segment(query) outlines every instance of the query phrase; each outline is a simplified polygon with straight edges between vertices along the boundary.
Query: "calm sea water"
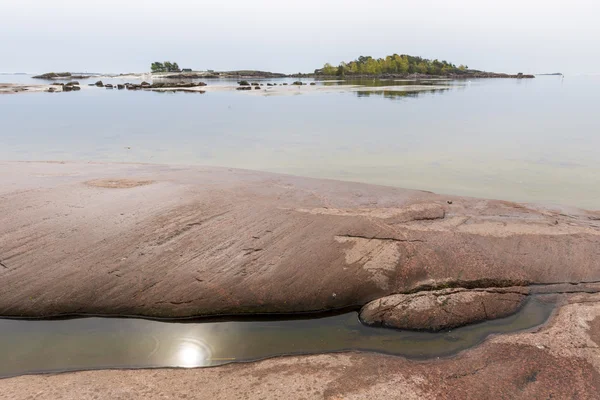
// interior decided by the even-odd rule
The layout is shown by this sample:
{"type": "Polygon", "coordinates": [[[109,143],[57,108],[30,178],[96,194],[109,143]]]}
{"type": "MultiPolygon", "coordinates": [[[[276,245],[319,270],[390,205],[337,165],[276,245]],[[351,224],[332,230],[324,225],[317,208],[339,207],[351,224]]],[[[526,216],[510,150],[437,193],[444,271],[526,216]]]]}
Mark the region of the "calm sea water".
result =
{"type": "MultiPolygon", "coordinates": [[[[288,96],[260,96],[237,92],[171,93],[120,91],[84,87],[80,92],[59,94],[39,93],[0,96],[0,160],[80,160],[210,165],[235,167],[431,190],[436,192],[523,201],[564,204],[600,210],[600,121],[597,96],[600,76],[551,77],[525,80],[477,80],[470,82],[452,82],[449,90],[406,95],[373,91],[368,93],[325,93],[288,96]]],[[[32,80],[27,76],[0,75],[0,82],[26,82],[32,80]]],[[[208,80],[209,85],[227,83],[208,80]]]]}

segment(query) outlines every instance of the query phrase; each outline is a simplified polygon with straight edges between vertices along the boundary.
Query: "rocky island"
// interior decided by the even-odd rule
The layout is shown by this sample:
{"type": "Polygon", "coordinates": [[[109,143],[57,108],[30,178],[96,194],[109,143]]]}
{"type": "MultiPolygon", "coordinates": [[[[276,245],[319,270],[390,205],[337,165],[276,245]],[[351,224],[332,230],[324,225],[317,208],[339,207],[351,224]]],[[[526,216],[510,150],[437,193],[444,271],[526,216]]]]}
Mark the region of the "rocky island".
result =
{"type": "MultiPolygon", "coordinates": [[[[216,71],[194,71],[188,68],[181,69],[176,62],[152,62],[150,73],[133,73],[113,75],[61,72],[50,72],[34,76],[31,78],[50,82],[65,81],[61,84],[0,84],[0,93],[19,93],[44,91],[49,92],[72,91],[64,88],[64,84],[72,81],[97,79],[97,83],[90,83],[89,86],[123,89],[138,89],[168,91],[179,91],[200,86],[206,86],[206,82],[196,82],[200,80],[223,79],[243,81],[257,79],[261,80],[291,78],[308,78],[318,81],[346,79],[353,80],[365,78],[385,80],[404,79],[417,81],[450,79],[457,80],[495,78],[511,78],[518,79],[535,78],[535,76],[521,73],[511,74],[480,71],[463,65],[457,66],[446,61],[432,60],[416,56],[394,54],[383,58],[375,59],[369,56],[361,56],[356,60],[340,63],[337,67],[327,64],[311,73],[287,74],[254,70],[216,71]],[[102,84],[102,79],[131,79],[131,82],[102,84]]],[[[267,86],[279,86],[276,82],[267,86]]],[[[236,90],[235,86],[229,89],[236,90]]]]}

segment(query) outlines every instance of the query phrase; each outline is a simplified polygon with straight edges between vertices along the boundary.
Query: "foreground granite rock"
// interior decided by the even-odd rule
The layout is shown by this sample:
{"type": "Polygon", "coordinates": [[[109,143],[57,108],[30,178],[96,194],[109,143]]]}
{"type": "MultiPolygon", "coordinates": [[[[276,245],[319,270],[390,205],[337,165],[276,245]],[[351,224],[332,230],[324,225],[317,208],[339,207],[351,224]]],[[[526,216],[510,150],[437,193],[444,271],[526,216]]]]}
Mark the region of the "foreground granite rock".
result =
{"type": "Polygon", "coordinates": [[[403,189],[219,168],[174,167],[151,165],[0,162],[0,316],[43,317],[70,314],[137,315],[168,318],[223,314],[309,312],[361,306],[385,296],[452,288],[483,289],[548,286],[590,291],[579,283],[600,281],[600,213],[569,208],[544,207],[501,201],[456,197],[403,189]]]}
{"type": "Polygon", "coordinates": [[[222,367],[190,370],[155,370],[97,371],[41,376],[26,376],[0,380],[0,392],[5,399],[35,398],[40,399],[154,399],[177,398],[220,399],[376,399],[380,398],[405,399],[597,399],[600,391],[600,296],[589,294],[567,295],[562,307],[545,327],[535,331],[494,337],[478,347],[464,352],[452,358],[421,361],[410,361],[403,358],[363,353],[351,353],[278,358],[255,363],[226,365],[222,367]]]}
{"type": "Polygon", "coordinates": [[[517,312],[527,298],[527,289],[519,288],[505,290],[500,288],[493,291],[461,289],[455,289],[420,292],[416,294],[399,294],[378,299],[364,306],[359,314],[362,322],[368,325],[376,325],[408,330],[421,330],[436,331],[453,328],[476,322],[505,317],[517,312]]]}

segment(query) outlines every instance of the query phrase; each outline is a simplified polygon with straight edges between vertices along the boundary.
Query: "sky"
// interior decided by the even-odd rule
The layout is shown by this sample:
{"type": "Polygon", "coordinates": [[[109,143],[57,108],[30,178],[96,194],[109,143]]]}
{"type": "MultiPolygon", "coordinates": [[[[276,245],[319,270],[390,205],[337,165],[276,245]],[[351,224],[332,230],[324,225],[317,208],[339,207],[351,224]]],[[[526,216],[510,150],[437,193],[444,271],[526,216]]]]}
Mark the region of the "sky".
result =
{"type": "Polygon", "coordinates": [[[361,0],[20,0],[0,0],[0,72],[143,72],[149,70],[151,62],[168,60],[177,62],[183,68],[223,70],[252,69],[289,73],[310,72],[328,62],[335,65],[365,55],[380,57],[395,53],[435,58],[487,71],[515,73],[562,72],[568,74],[592,73],[600,71],[600,25],[597,21],[600,11],[600,0],[361,0]]]}

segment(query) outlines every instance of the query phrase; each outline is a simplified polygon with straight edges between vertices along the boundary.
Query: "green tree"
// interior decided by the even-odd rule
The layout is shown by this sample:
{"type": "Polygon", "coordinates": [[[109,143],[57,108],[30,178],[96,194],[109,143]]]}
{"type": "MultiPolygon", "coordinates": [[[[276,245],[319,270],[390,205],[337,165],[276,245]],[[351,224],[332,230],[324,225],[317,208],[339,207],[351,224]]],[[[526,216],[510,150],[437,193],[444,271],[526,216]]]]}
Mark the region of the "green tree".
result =
{"type": "Polygon", "coordinates": [[[337,69],[328,63],[318,72],[326,75],[330,75],[334,73],[338,75],[364,75],[397,74],[418,73],[432,75],[449,74],[460,70],[465,70],[469,67],[461,65],[458,69],[455,65],[444,60],[440,61],[436,59],[432,60],[414,56],[393,54],[384,58],[375,59],[369,56],[359,56],[358,59],[345,63],[340,63],[337,69]]]}
{"type": "Polygon", "coordinates": [[[164,72],[165,70],[165,68],[163,64],[159,62],[153,62],[151,65],[151,72],[155,73],[164,72]]]}
{"type": "Polygon", "coordinates": [[[336,75],[337,71],[337,68],[328,63],[326,63],[321,70],[322,74],[331,76],[336,75]]]}

